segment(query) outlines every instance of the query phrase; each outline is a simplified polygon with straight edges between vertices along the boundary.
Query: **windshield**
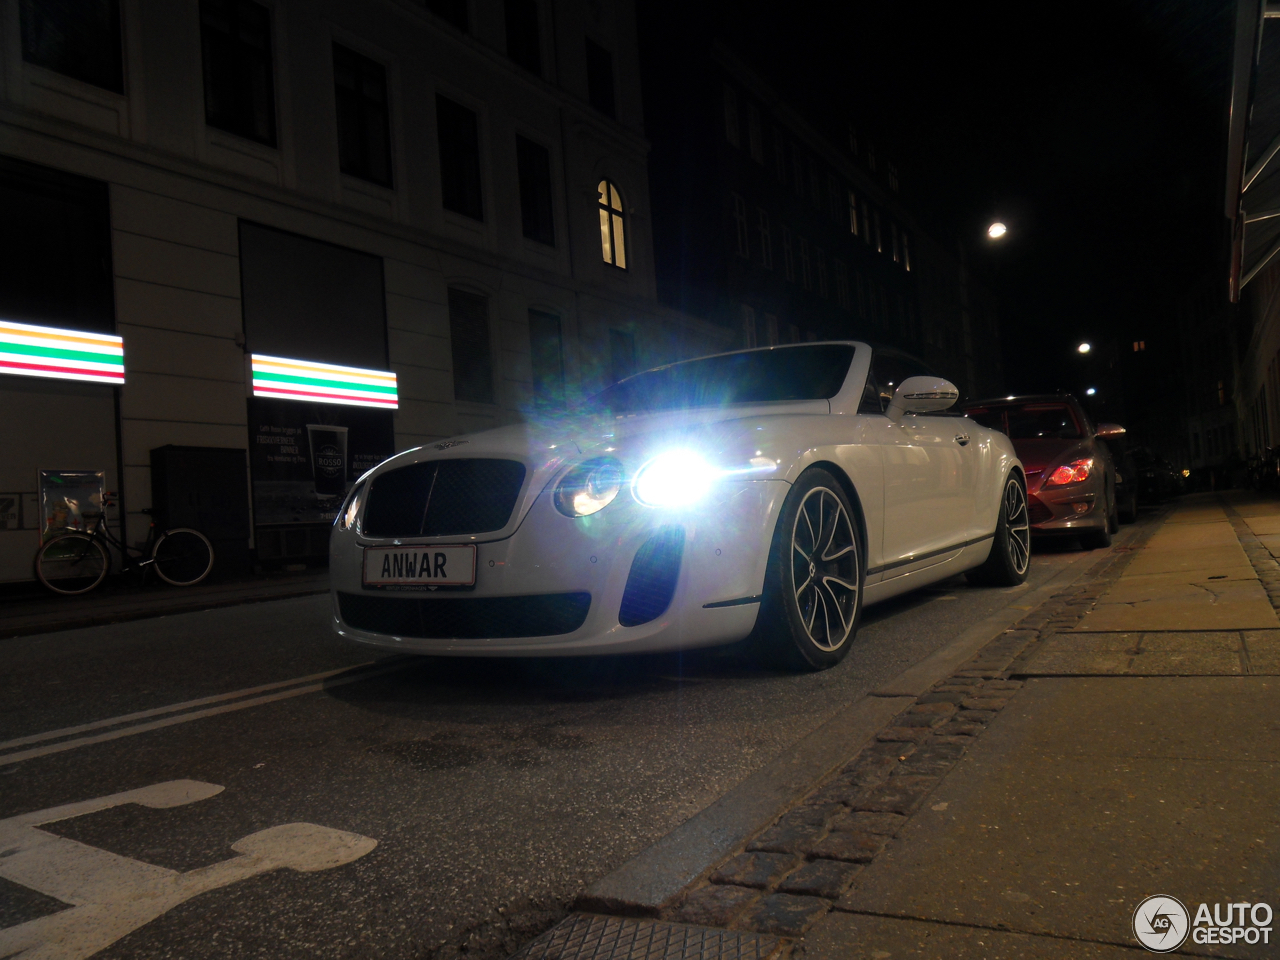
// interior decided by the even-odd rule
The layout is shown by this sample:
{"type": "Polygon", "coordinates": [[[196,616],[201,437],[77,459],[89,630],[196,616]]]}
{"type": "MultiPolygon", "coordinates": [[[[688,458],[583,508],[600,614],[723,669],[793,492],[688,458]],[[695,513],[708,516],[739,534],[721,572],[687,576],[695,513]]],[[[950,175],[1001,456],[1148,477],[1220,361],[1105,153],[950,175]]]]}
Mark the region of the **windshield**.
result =
{"type": "Polygon", "coordinates": [[[984,426],[1004,432],[1012,439],[1080,439],[1082,435],[1081,427],[1070,406],[1065,403],[1029,403],[971,408],[965,411],[967,416],[984,426]]]}
{"type": "Polygon", "coordinates": [[[829,399],[841,389],[856,348],[845,344],[814,344],[709,357],[678,363],[644,372],[613,385],[585,402],[586,409],[621,415],[668,410],[764,402],[829,399]]]}

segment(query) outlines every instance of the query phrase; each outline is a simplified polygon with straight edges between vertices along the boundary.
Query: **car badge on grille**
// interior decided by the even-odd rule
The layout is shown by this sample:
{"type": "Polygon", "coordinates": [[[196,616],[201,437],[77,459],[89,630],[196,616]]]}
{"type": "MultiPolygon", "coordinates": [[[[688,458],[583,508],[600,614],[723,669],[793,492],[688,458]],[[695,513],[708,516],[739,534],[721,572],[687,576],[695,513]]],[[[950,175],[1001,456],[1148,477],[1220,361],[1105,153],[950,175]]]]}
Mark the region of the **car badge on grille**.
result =
{"type": "Polygon", "coordinates": [[[447,440],[436,444],[434,449],[443,450],[458,446],[470,442],[466,440],[447,440]]]}

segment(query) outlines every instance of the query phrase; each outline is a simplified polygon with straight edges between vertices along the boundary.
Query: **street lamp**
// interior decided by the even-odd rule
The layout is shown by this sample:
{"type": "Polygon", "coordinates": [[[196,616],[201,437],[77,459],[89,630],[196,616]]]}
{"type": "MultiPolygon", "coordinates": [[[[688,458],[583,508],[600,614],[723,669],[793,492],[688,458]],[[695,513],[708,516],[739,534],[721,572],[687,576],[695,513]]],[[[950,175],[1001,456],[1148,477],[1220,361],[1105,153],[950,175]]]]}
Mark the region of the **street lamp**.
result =
{"type": "Polygon", "coordinates": [[[988,237],[993,240],[997,240],[1005,236],[1007,232],[1007,228],[1004,223],[997,221],[990,224],[987,230],[988,237]]]}
{"type": "Polygon", "coordinates": [[[1087,396],[1094,396],[1097,392],[1096,388],[1090,387],[1085,390],[1087,396]]]}
{"type": "Polygon", "coordinates": [[[1092,349],[1092,344],[1086,341],[1080,343],[1077,347],[1077,352],[1083,355],[1089,354],[1092,349]]]}

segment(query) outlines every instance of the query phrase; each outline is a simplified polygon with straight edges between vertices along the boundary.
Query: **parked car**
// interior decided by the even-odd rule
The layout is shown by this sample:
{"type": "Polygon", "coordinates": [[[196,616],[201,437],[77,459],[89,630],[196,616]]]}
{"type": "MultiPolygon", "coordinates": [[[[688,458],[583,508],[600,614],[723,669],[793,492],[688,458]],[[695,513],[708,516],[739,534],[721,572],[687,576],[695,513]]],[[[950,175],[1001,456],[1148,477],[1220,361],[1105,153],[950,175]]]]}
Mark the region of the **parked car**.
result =
{"type": "Polygon", "coordinates": [[[1185,492],[1183,477],[1167,460],[1144,446],[1137,446],[1132,451],[1137,469],[1140,499],[1150,503],[1161,502],[1185,492]]]}
{"type": "Polygon", "coordinates": [[[461,655],[530,655],[638,652],[727,644],[753,635],[797,669],[822,669],[841,660],[852,642],[863,606],[963,572],[980,581],[1011,585],[1025,581],[1030,545],[1022,467],[1007,436],[945,411],[957,401],[957,388],[905,355],[854,342],[827,342],[740,351],[658,367],[618,382],[555,423],[511,425],[408,450],[371,470],[353,486],[336,520],[330,546],[334,628],[342,636],[372,646],[409,652],[461,655]]]}
{"type": "Polygon", "coordinates": [[[1135,522],[1138,514],[1139,494],[1139,481],[1137,465],[1123,436],[1104,441],[1111,455],[1115,470],[1115,497],[1117,516],[1120,523],[1127,524],[1135,522]]]}
{"type": "Polygon", "coordinates": [[[1124,428],[1114,424],[1093,424],[1077,400],[1069,394],[1014,396],[965,403],[965,415],[987,427],[1007,434],[1026,470],[1031,531],[1037,535],[1078,535],[1082,544],[1090,549],[1107,547],[1118,528],[1115,468],[1109,449],[1100,440],[1124,435],[1124,428]]]}

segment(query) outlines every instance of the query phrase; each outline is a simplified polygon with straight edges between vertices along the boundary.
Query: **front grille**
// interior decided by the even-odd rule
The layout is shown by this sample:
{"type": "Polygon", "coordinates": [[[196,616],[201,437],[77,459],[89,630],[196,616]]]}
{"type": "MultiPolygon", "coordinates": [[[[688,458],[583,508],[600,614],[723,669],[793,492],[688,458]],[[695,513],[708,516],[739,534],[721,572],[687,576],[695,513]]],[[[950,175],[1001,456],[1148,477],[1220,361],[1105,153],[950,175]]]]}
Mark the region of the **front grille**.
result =
{"type": "Polygon", "coordinates": [[[1028,516],[1030,524],[1035,525],[1041,524],[1052,520],[1053,516],[1052,510],[1034,495],[1028,495],[1028,516]]]}
{"type": "Polygon", "coordinates": [[[411,598],[378,596],[338,592],[338,599],[343,620],[353,628],[374,633],[421,639],[478,639],[550,636],[571,633],[581,627],[589,611],[592,596],[587,592],[510,597],[475,597],[411,598]]]}
{"type": "Polygon", "coordinates": [[[455,459],[419,463],[389,471],[376,477],[371,484],[361,530],[367,536],[376,538],[465,535],[499,531],[508,523],[523,483],[526,467],[517,461],[490,459],[455,459]]]}
{"type": "Polygon", "coordinates": [[[619,623],[626,628],[652,621],[663,614],[669,606],[675,591],[680,570],[685,534],[682,527],[664,527],[641,546],[633,561],[619,611],[619,623]]]}

